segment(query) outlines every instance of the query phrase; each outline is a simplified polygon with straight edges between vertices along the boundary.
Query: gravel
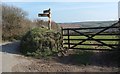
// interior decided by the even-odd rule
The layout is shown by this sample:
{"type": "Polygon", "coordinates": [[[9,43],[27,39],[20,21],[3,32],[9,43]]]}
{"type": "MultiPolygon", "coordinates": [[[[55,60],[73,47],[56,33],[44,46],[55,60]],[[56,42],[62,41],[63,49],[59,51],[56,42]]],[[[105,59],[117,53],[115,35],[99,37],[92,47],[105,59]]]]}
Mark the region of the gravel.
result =
{"type": "Polygon", "coordinates": [[[0,44],[0,47],[2,47],[2,51],[0,53],[1,54],[0,56],[2,56],[2,72],[115,72],[120,71],[120,70],[118,67],[114,67],[108,66],[110,67],[104,66],[90,65],[84,66],[86,65],[78,65],[66,64],[53,60],[37,59],[29,57],[26,57],[20,54],[18,48],[19,50],[19,46],[20,42],[18,41],[16,42],[8,42],[0,44]]]}

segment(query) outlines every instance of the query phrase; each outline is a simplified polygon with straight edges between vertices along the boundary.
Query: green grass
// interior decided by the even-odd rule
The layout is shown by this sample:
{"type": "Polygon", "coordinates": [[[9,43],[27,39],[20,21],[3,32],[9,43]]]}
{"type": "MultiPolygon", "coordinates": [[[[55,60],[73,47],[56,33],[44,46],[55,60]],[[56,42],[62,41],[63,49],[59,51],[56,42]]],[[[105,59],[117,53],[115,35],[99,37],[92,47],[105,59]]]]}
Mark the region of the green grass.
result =
{"type": "MultiPolygon", "coordinates": [[[[118,39],[118,37],[117,36],[113,36],[109,35],[110,36],[95,36],[92,38],[99,39],[118,39]]],[[[88,37],[84,36],[70,36],[70,39],[86,39],[88,37]]],[[[67,39],[68,39],[68,36],[65,36],[62,38],[67,39]]]]}
{"type": "MultiPolygon", "coordinates": [[[[94,53],[93,51],[86,51],[74,50],[77,52],[75,54],[71,55],[72,60],[76,63],[74,64],[81,65],[90,65],[91,63],[90,59],[92,55],[93,57],[94,53]]],[[[110,47],[106,46],[100,46],[97,48],[94,47],[96,46],[83,45],[79,45],[74,48],[86,48],[90,49],[88,48],[97,49],[112,49],[110,47]]],[[[116,36],[113,36],[109,35],[110,36],[96,36],[92,38],[99,39],[120,39],[116,36]]],[[[70,36],[70,39],[87,39],[87,37],[83,36],[70,36]]],[[[107,44],[118,44],[119,41],[101,41],[107,44]]],[[[97,42],[93,40],[94,41],[86,41],[82,43],[84,44],[95,44],[99,42],[97,42]]],[[[70,43],[78,43],[81,41],[74,40],[70,40],[70,43]]],[[[68,36],[65,36],[62,38],[67,39],[68,39],[68,36]]],[[[68,43],[67,42],[69,41],[65,40],[67,41],[64,40],[64,42],[68,43]]],[[[69,46],[65,45],[63,46],[67,47],[69,46]]]]}
{"type": "Polygon", "coordinates": [[[99,39],[118,39],[118,37],[117,36],[113,36],[109,35],[110,36],[96,36],[92,38],[99,39]]]}
{"type": "MultiPolygon", "coordinates": [[[[95,36],[92,38],[97,39],[118,39],[118,37],[117,36],[113,36],[109,35],[110,36],[95,36]]],[[[87,37],[83,36],[70,36],[70,39],[87,39],[87,37]]],[[[76,48],[94,48],[94,46],[84,45],[77,45],[76,48]]],[[[101,41],[107,44],[118,44],[118,41],[101,41]]],[[[94,41],[86,41],[82,43],[84,44],[95,44],[99,42],[97,42],[93,40],[94,41]]],[[[76,40],[70,40],[70,43],[79,43],[81,40],[80,41],[76,40]]],[[[111,49],[109,47],[105,46],[99,46],[99,48],[104,49],[111,49]]],[[[68,39],[68,36],[65,36],[62,38],[67,39],[68,39]]],[[[67,43],[69,41],[65,40],[64,39],[64,43],[67,43]]],[[[68,45],[63,45],[66,47],[68,47],[68,45]]],[[[71,44],[71,46],[72,46],[72,45],[71,44]]]]}

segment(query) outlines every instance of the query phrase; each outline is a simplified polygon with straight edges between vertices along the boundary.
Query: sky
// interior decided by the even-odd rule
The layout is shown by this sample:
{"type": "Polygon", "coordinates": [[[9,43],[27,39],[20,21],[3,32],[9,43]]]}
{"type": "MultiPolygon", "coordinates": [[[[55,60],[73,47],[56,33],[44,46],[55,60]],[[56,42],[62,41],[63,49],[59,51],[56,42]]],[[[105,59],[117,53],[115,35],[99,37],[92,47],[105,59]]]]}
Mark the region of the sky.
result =
{"type": "Polygon", "coordinates": [[[28,12],[28,16],[27,17],[32,20],[36,19],[36,18],[40,19],[47,20],[47,17],[38,17],[38,13],[42,13],[44,9],[45,10],[49,8],[51,8],[52,14],[52,20],[58,23],[72,22],[76,22],[93,21],[105,21],[118,20],[118,2],[5,2],[5,4],[10,5],[11,5],[21,8],[25,11],[28,12]]]}
{"type": "Polygon", "coordinates": [[[120,18],[120,0],[118,3],[118,18],[120,18]]]}
{"type": "Polygon", "coordinates": [[[118,2],[120,0],[2,0],[2,2],[118,2]]]}

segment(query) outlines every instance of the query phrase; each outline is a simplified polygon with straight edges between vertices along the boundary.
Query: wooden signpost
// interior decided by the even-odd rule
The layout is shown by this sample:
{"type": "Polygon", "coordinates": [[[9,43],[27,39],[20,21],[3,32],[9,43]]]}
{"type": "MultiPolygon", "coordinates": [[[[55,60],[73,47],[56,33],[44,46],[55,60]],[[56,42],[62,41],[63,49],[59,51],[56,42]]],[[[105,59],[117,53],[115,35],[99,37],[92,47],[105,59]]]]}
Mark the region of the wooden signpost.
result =
{"type": "Polygon", "coordinates": [[[48,29],[52,30],[51,29],[51,12],[50,7],[48,10],[44,10],[42,14],[38,14],[39,17],[48,17],[48,23],[49,21],[48,25],[48,29]]]}

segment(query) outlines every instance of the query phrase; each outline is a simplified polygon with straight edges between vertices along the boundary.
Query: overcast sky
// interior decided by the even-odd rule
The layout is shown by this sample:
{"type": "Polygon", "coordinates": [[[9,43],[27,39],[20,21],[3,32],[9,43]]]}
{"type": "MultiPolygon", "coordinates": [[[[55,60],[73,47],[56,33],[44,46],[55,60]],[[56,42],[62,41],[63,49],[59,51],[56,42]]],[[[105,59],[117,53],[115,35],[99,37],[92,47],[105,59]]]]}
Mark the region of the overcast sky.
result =
{"type": "Polygon", "coordinates": [[[56,22],[75,22],[90,21],[102,21],[117,20],[118,18],[118,2],[5,2],[5,4],[9,5],[13,5],[17,7],[21,8],[26,11],[27,11],[29,15],[28,14],[28,18],[30,18],[32,20],[37,18],[46,20],[48,18],[42,18],[38,17],[38,13],[43,13],[41,12],[45,9],[51,8],[52,12],[52,20],[56,22]]]}

